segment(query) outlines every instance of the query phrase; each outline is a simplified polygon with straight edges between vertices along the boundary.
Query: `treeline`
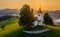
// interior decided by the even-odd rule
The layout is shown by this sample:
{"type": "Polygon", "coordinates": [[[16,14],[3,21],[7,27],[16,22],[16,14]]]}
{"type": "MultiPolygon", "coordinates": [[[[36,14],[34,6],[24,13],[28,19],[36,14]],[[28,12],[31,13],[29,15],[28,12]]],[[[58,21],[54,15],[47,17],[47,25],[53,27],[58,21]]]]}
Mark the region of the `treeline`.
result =
{"type": "Polygon", "coordinates": [[[13,17],[9,15],[5,15],[5,16],[0,17],[0,22],[7,20],[13,17]]]}

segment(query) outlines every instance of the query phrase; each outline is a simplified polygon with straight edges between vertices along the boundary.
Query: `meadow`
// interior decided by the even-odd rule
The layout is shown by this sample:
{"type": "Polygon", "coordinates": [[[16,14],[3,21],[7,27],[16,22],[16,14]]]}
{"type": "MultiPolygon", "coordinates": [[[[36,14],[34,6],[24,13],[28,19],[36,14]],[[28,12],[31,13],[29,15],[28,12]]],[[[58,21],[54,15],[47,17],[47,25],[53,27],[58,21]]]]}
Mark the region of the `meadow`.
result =
{"type": "MultiPolygon", "coordinates": [[[[55,26],[51,26],[47,25],[48,28],[51,29],[50,31],[39,34],[29,34],[22,32],[23,28],[22,26],[19,26],[18,21],[20,21],[16,18],[11,18],[11,19],[4,21],[0,22],[0,26],[2,25],[6,25],[5,29],[3,30],[0,28],[0,37],[60,37],[60,27],[55,26]]],[[[45,27],[47,26],[45,25],[44,25],[45,27]]]]}

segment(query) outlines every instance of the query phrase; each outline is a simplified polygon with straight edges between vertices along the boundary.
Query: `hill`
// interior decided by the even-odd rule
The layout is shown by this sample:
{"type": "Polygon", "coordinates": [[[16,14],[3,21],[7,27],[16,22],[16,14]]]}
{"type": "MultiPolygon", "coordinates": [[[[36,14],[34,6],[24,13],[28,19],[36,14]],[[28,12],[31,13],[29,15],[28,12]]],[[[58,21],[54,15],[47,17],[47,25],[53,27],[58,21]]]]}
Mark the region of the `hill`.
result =
{"type": "Polygon", "coordinates": [[[0,17],[6,15],[17,14],[19,13],[19,10],[15,9],[7,9],[9,8],[0,10],[0,17]]]}
{"type": "Polygon", "coordinates": [[[51,16],[53,19],[60,19],[60,10],[55,10],[57,11],[47,11],[51,16]]]}
{"type": "MultiPolygon", "coordinates": [[[[33,35],[35,34],[31,35],[33,34],[27,34],[22,32],[22,27],[18,25],[18,19],[15,19],[15,21],[13,20],[15,23],[13,23],[9,22],[11,23],[7,25],[5,29],[5,30],[0,31],[0,37],[60,37],[60,27],[52,26],[47,25],[48,27],[48,28],[52,29],[49,31],[44,33],[38,34],[33,35]]],[[[12,19],[11,18],[11,20],[12,20],[12,19]]],[[[45,26],[46,28],[46,25],[45,26]]]]}

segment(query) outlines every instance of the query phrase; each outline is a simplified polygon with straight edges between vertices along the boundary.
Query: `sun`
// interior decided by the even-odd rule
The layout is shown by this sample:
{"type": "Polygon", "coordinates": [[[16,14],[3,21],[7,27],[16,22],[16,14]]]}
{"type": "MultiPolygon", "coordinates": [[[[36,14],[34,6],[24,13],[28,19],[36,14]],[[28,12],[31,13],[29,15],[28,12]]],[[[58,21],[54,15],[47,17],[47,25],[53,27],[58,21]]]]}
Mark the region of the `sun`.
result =
{"type": "Polygon", "coordinates": [[[41,5],[38,4],[37,9],[38,11],[41,7],[41,5]]]}
{"type": "Polygon", "coordinates": [[[36,7],[39,9],[40,7],[41,6],[36,7]]]}

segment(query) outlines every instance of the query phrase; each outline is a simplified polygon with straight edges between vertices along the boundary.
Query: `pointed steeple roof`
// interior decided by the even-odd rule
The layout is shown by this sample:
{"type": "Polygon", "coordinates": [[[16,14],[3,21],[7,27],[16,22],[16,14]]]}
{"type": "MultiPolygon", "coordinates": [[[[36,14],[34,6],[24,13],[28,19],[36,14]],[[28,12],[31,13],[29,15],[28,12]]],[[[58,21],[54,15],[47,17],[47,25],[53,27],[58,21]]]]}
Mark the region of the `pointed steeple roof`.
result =
{"type": "Polygon", "coordinates": [[[40,9],[39,7],[38,13],[42,13],[41,7],[40,5],[40,9]]]}

